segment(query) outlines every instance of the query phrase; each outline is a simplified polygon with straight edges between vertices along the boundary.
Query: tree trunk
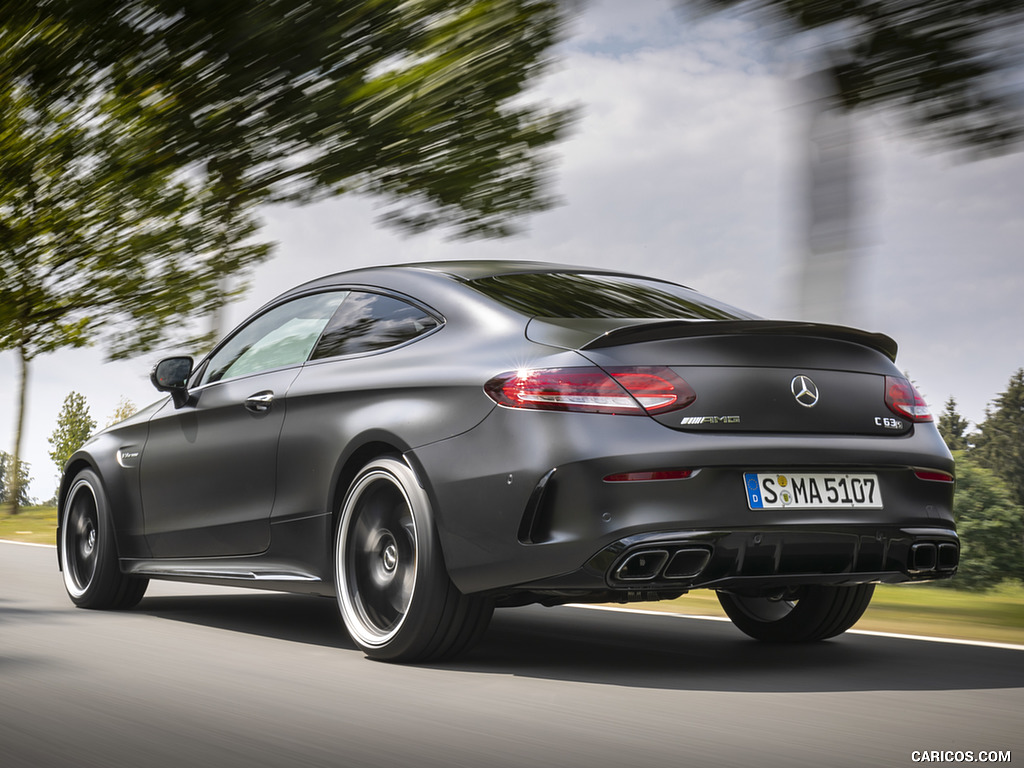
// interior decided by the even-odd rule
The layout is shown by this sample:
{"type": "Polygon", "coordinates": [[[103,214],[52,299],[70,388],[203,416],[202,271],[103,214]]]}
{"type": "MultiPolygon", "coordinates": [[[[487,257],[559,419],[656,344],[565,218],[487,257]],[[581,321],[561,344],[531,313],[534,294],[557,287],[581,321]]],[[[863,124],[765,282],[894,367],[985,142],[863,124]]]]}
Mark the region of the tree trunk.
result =
{"type": "Polygon", "coordinates": [[[838,324],[849,324],[856,321],[858,292],[856,284],[862,261],[856,230],[857,206],[855,191],[858,158],[857,143],[850,112],[840,101],[834,75],[827,68],[803,79],[802,84],[810,97],[806,105],[805,128],[806,175],[805,227],[798,285],[798,314],[801,319],[838,324]]]}
{"type": "Polygon", "coordinates": [[[18,354],[20,365],[20,371],[18,411],[14,446],[11,469],[10,494],[11,501],[10,514],[16,516],[19,512],[21,490],[21,464],[20,455],[26,410],[29,367],[29,361],[24,344],[19,344],[18,349],[18,354]]]}

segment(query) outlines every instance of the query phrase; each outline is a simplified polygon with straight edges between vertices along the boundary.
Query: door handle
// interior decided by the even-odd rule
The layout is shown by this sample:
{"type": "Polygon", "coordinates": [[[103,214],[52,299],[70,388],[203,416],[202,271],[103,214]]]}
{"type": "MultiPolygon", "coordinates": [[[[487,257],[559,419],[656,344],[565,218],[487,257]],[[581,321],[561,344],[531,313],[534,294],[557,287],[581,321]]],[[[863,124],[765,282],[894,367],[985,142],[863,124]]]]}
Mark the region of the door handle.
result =
{"type": "Polygon", "coordinates": [[[262,413],[268,411],[274,402],[274,394],[271,390],[250,395],[245,401],[245,408],[251,412],[256,413],[262,413]]]}

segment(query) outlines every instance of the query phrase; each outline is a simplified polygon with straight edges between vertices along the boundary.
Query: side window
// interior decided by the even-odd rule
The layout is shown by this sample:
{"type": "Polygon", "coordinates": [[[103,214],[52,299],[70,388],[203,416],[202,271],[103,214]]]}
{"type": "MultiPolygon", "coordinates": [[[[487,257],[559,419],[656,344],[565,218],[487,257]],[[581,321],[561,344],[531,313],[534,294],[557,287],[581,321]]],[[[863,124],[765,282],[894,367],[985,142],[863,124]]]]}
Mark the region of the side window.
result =
{"type": "Polygon", "coordinates": [[[331,319],[313,353],[312,360],[379,350],[406,342],[438,326],[439,320],[407,302],[386,295],[359,291],[353,291],[348,293],[335,315],[331,319]]]}
{"type": "Polygon", "coordinates": [[[321,333],[345,298],[346,291],[305,296],[274,308],[252,320],[231,337],[208,361],[199,384],[204,384],[305,362],[321,333]]]}

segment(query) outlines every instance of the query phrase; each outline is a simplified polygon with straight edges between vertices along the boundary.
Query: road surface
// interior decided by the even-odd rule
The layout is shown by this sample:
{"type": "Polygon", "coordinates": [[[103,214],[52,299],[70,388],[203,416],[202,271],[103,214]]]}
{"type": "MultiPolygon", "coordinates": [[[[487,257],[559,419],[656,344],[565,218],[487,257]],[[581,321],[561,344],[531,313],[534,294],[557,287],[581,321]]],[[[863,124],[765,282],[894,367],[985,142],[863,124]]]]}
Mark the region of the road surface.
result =
{"type": "Polygon", "coordinates": [[[1011,753],[1014,763],[1024,763],[1024,651],[848,634],[830,642],[804,647],[771,647],[747,639],[728,623],[567,607],[500,609],[480,646],[459,662],[425,666],[398,666],[367,661],[348,639],[330,599],[154,582],[139,608],[123,613],[76,610],[64,594],[53,549],[0,543],[0,766],[7,768],[62,766],[156,768],[341,766],[345,768],[462,767],[683,768],[693,766],[912,766],[923,752],[973,753],[1011,753]]]}

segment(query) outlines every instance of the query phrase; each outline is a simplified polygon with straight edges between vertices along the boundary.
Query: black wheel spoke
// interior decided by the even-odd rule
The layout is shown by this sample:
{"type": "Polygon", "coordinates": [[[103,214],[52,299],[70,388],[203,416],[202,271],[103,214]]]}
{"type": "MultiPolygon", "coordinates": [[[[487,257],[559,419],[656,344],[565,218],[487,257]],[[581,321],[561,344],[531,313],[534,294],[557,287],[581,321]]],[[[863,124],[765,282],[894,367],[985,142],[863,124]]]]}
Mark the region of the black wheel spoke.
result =
{"type": "Polygon", "coordinates": [[[148,579],[130,577],[121,573],[113,540],[113,525],[99,478],[93,470],[81,470],[70,485],[59,542],[65,588],[73,602],[82,608],[131,608],[142,598],[148,584],[148,579]]]}
{"type": "Polygon", "coordinates": [[[348,597],[370,632],[376,635],[386,635],[401,623],[409,608],[415,579],[415,527],[409,505],[397,484],[386,476],[381,476],[364,485],[350,512],[346,549],[346,566],[349,576],[346,582],[348,597]]]}
{"type": "Polygon", "coordinates": [[[720,603],[736,627],[753,638],[769,642],[810,642],[827,639],[846,631],[860,618],[870,601],[873,584],[849,586],[830,586],[812,585],[786,591],[771,597],[719,593],[720,603]]]}
{"type": "Polygon", "coordinates": [[[493,609],[493,602],[461,594],[452,583],[444,565],[426,492],[409,466],[397,458],[382,457],[366,465],[351,483],[340,513],[334,552],[337,600],[347,630],[358,646],[370,657],[390,661],[412,661],[444,657],[465,650],[483,632],[493,609]]]}
{"type": "Polygon", "coordinates": [[[83,490],[74,496],[68,513],[65,554],[68,559],[66,566],[77,590],[84,591],[90,586],[96,569],[98,546],[98,514],[94,498],[83,490]]]}

